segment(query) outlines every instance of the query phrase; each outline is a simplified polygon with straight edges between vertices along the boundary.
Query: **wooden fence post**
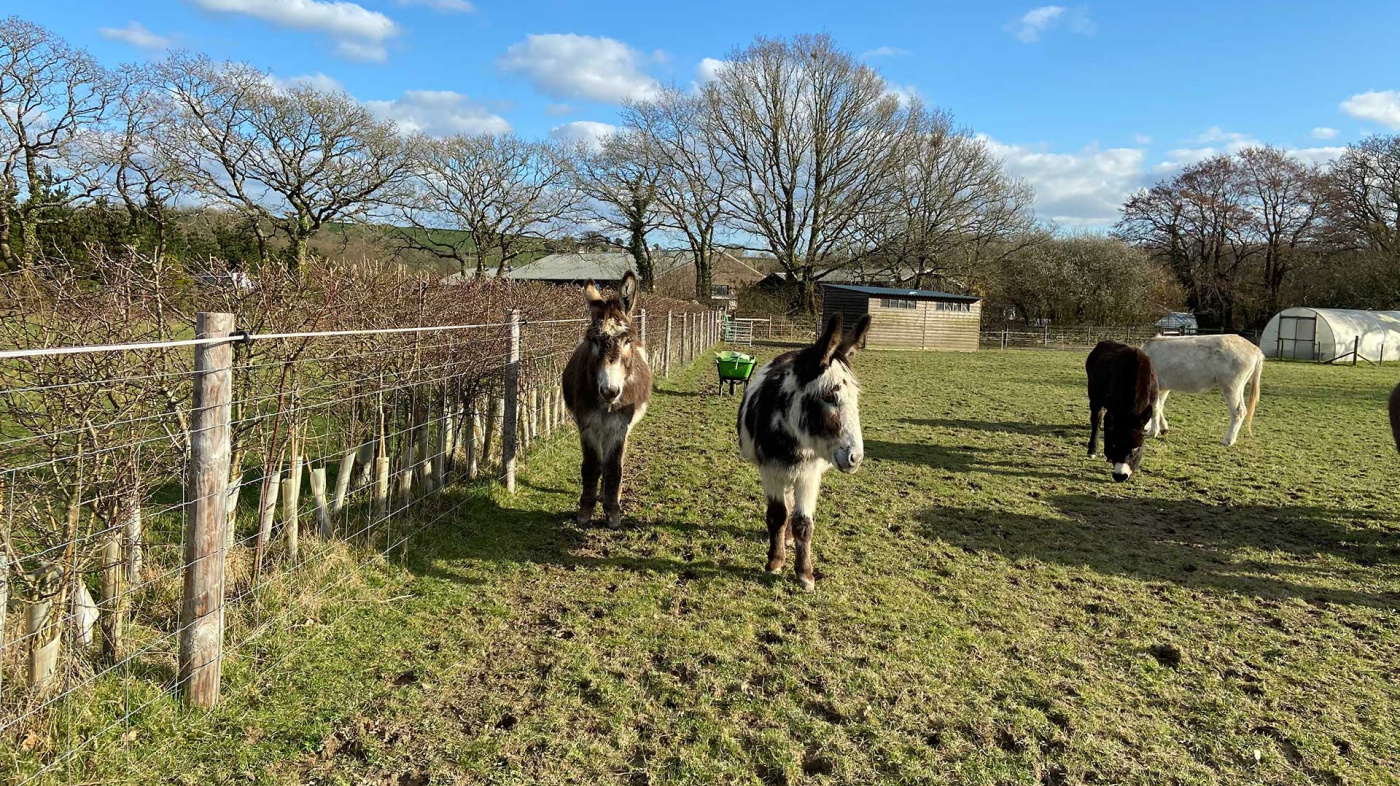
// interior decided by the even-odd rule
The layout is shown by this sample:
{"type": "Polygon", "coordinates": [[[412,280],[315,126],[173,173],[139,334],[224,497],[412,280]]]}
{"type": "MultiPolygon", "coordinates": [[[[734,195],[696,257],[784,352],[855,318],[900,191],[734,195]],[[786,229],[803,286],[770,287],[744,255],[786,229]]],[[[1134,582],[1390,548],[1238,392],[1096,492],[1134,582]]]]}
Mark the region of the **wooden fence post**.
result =
{"type": "Polygon", "coordinates": [[[663,375],[668,377],[671,369],[672,337],[672,332],[673,312],[668,310],[667,315],[665,342],[665,353],[664,370],[663,375]]]}
{"type": "Polygon", "coordinates": [[[507,363],[505,369],[504,394],[504,408],[502,430],[502,461],[507,492],[514,493],[516,486],[517,423],[519,411],[519,385],[521,350],[521,335],[518,309],[513,309],[509,312],[508,325],[509,329],[507,363]]]}
{"type": "MultiPolygon", "coordinates": [[[[213,707],[219,697],[224,626],[224,528],[228,525],[224,507],[230,468],[230,422],[232,383],[232,343],[224,342],[198,345],[195,350],[194,395],[189,466],[187,474],[188,495],[184,559],[184,574],[179,643],[179,677],[187,704],[198,707],[213,707]]],[[[235,327],[233,314],[201,312],[196,315],[197,338],[227,338],[235,327]]]]}

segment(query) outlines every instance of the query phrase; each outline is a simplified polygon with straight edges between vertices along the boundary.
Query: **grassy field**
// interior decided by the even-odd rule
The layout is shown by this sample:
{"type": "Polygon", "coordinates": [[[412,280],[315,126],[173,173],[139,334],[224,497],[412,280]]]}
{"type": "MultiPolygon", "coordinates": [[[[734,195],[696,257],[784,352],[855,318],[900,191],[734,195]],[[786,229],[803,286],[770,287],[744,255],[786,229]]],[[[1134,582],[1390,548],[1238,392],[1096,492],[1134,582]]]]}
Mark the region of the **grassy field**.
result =
{"type": "Polygon", "coordinates": [[[829,475],[817,517],[815,594],[762,572],[767,543],[756,471],[740,462],[732,429],[737,401],[711,395],[712,369],[700,364],[664,384],[634,439],[627,485],[629,524],[619,532],[568,524],[577,493],[576,449],[569,435],[527,463],[518,495],[481,487],[456,493],[453,515],[415,541],[404,559],[376,566],[290,631],[266,638],[228,667],[229,702],[205,717],[183,716],[167,701],[141,715],[123,739],[104,744],[80,780],[153,783],[503,783],[1400,784],[1400,465],[1384,423],[1383,402],[1396,370],[1270,363],[1254,434],[1230,449],[1218,445],[1228,418],[1218,395],[1172,397],[1170,437],[1149,442],[1141,473],[1127,484],[1112,484],[1106,462],[1084,458],[1087,430],[1081,353],[1011,351],[972,354],[866,353],[859,358],[867,460],[858,475],[829,475]]]}

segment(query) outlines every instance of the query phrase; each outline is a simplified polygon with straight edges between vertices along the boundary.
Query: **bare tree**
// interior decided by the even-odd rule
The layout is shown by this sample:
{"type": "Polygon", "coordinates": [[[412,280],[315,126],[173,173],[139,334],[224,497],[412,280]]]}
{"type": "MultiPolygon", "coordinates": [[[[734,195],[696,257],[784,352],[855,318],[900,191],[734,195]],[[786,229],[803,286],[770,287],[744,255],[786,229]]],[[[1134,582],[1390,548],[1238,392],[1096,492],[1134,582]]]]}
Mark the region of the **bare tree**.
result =
{"type": "Polygon", "coordinates": [[[182,168],[167,155],[160,142],[171,122],[173,107],[148,67],[127,66],[120,70],[112,120],[105,129],[87,134],[78,154],[85,162],[81,169],[86,180],[86,189],[95,196],[120,204],[127,213],[129,245],[156,262],[163,258],[169,238],[177,202],[189,193],[189,184],[182,168]]]}
{"type": "Polygon", "coordinates": [[[1250,210],[1238,187],[1238,164],[1228,156],[1219,155],[1187,167],[1175,177],[1135,194],[1125,203],[1118,227],[1122,236],[1154,252],[1167,263],[1187,292],[1187,303],[1206,327],[1236,327],[1241,266],[1260,248],[1252,242],[1250,210]]]}
{"type": "Polygon", "coordinates": [[[268,227],[287,241],[285,260],[289,270],[295,273],[306,259],[309,239],[328,222],[358,219],[399,200],[398,192],[410,175],[410,153],[417,143],[416,137],[401,137],[393,123],[378,119],[349,95],[302,85],[282,88],[272,84],[262,72],[240,63],[216,63],[203,56],[176,55],[159,66],[160,75],[176,107],[175,123],[168,131],[165,152],[181,166],[197,192],[254,220],[262,261],[270,259],[268,227]]]}
{"type": "Polygon", "coordinates": [[[457,261],[463,277],[472,264],[477,278],[485,275],[488,260],[494,260],[498,277],[535,240],[543,239],[557,230],[573,211],[575,198],[568,186],[568,166],[561,151],[550,143],[524,140],[512,134],[479,134],[424,140],[415,164],[414,195],[403,204],[401,214],[413,229],[396,233],[403,242],[443,258],[457,261]],[[466,236],[445,236],[434,230],[445,227],[462,230],[466,236]]]}
{"type": "Polygon", "coordinates": [[[998,260],[992,280],[990,300],[1013,306],[1028,323],[1046,320],[1059,324],[1134,325],[1150,323],[1180,306],[1183,291],[1168,270],[1145,251],[1117,239],[1087,234],[1057,237],[1039,231],[1032,242],[1019,242],[998,260]]]}
{"type": "Polygon", "coordinates": [[[1350,146],[1332,165],[1326,175],[1324,198],[1325,237],[1334,246],[1345,250],[1377,254],[1400,266],[1400,135],[1382,136],[1377,134],[1350,146]]]}
{"type": "Polygon", "coordinates": [[[32,265],[39,252],[39,226],[55,208],[67,207],[87,195],[80,163],[73,157],[73,148],[82,137],[106,119],[117,91],[115,77],[84,51],[74,48],[43,27],[12,17],[0,20],[0,264],[7,268],[32,265]],[[15,222],[19,225],[22,246],[17,256],[9,239],[15,222]]]}
{"type": "Polygon", "coordinates": [[[1262,282],[1265,289],[1265,300],[1254,321],[1262,321],[1279,310],[1281,293],[1286,277],[1301,255],[1309,252],[1305,247],[1315,226],[1318,210],[1319,174],[1316,167],[1305,164],[1290,156],[1282,149],[1269,146],[1246,148],[1238,153],[1235,169],[1238,188],[1251,218],[1252,230],[1262,258],[1262,282]]]}
{"type": "Polygon", "coordinates": [[[712,263],[716,248],[715,236],[724,216],[724,204],[730,185],[724,170],[720,148],[712,137],[716,124],[708,117],[709,105],[704,99],[675,89],[667,89],[655,100],[629,104],[622,113],[628,127],[645,141],[644,149],[655,163],[658,174],[655,192],[664,225],[683,234],[689,246],[695,265],[694,294],[700,302],[707,303],[712,295],[712,263]]]}
{"type": "Polygon", "coordinates": [[[657,159],[647,147],[647,137],[634,131],[623,131],[607,136],[596,149],[580,143],[571,153],[571,175],[573,186],[582,199],[582,213],[588,220],[626,233],[628,249],[632,255],[643,290],[654,291],[655,275],[648,234],[662,224],[658,191],[662,174],[657,159]]]}
{"type": "Polygon", "coordinates": [[[729,177],[737,185],[725,197],[733,229],[757,238],[777,259],[786,274],[800,284],[809,308],[815,307],[814,283],[834,266],[850,262],[849,255],[860,252],[854,240],[861,217],[882,208],[889,196],[898,157],[889,155],[899,139],[902,113],[878,73],[838,47],[828,35],[802,35],[787,39],[758,39],[747,48],[737,51],[704,89],[714,139],[729,177]]]}
{"type": "Polygon", "coordinates": [[[864,268],[882,280],[900,281],[919,289],[953,277],[965,279],[977,275],[986,264],[1016,251],[1038,235],[1034,233],[1033,191],[1027,183],[1010,178],[984,141],[954,127],[948,114],[914,105],[901,148],[892,154],[900,159],[887,209],[869,213],[866,223],[871,230],[870,245],[876,250],[864,268]]]}

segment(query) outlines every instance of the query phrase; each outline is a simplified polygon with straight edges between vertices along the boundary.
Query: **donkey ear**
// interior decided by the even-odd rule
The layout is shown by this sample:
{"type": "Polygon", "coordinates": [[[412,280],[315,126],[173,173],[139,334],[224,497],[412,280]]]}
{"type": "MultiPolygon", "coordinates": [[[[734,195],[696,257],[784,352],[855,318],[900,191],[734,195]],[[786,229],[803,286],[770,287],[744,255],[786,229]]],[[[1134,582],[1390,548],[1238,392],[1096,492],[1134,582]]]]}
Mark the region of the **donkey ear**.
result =
{"type": "Polygon", "coordinates": [[[587,283],[584,289],[584,297],[593,318],[597,319],[604,313],[606,302],[602,296],[594,281],[590,279],[587,283]]]}
{"type": "Polygon", "coordinates": [[[636,297],[638,286],[637,276],[630,269],[624,276],[619,287],[619,293],[624,312],[629,315],[633,314],[638,301],[636,297]]]}
{"type": "Polygon", "coordinates": [[[839,311],[830,317],[822,334],[818,339],[815,345],[821,352],[821,361],[823,365],[828,364],[840,345],[842,332],[843,316],[839,311]]]}
{"type": "Polygon", "coordinates": [[[864,314],[858,321],[855,327],[845,338],[837,351],[849,361],[863,345],[871,323],[871,318],[870,314],[864,314]]]}

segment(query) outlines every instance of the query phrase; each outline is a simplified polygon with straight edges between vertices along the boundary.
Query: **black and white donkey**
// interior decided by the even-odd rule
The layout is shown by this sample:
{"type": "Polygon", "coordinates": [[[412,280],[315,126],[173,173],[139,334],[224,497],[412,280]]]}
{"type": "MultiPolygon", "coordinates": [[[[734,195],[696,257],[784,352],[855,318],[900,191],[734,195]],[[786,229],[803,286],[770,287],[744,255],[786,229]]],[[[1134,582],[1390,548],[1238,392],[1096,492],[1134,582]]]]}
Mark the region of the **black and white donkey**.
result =
{"type": "Polygon", "coordinates": [[[870,326],[870,315],[863,316],[849,335],[842,339],[842,318],[839,313],[831,317],[815,345],[783,354],[756,370],[739,409],[737,429],[743,458],[758,466],[767,503],[767,526],[770,539],[767,572],[780,574],[784,565],[789,534],[795,543],[797,580],[805,590],[815,587],[811,551],[814,514],[823,474],[833,465],[847,474],[857,471],[863,458],[863,444],[858,405],[859,386],[849,363],[862,343],[870,326]]]}

